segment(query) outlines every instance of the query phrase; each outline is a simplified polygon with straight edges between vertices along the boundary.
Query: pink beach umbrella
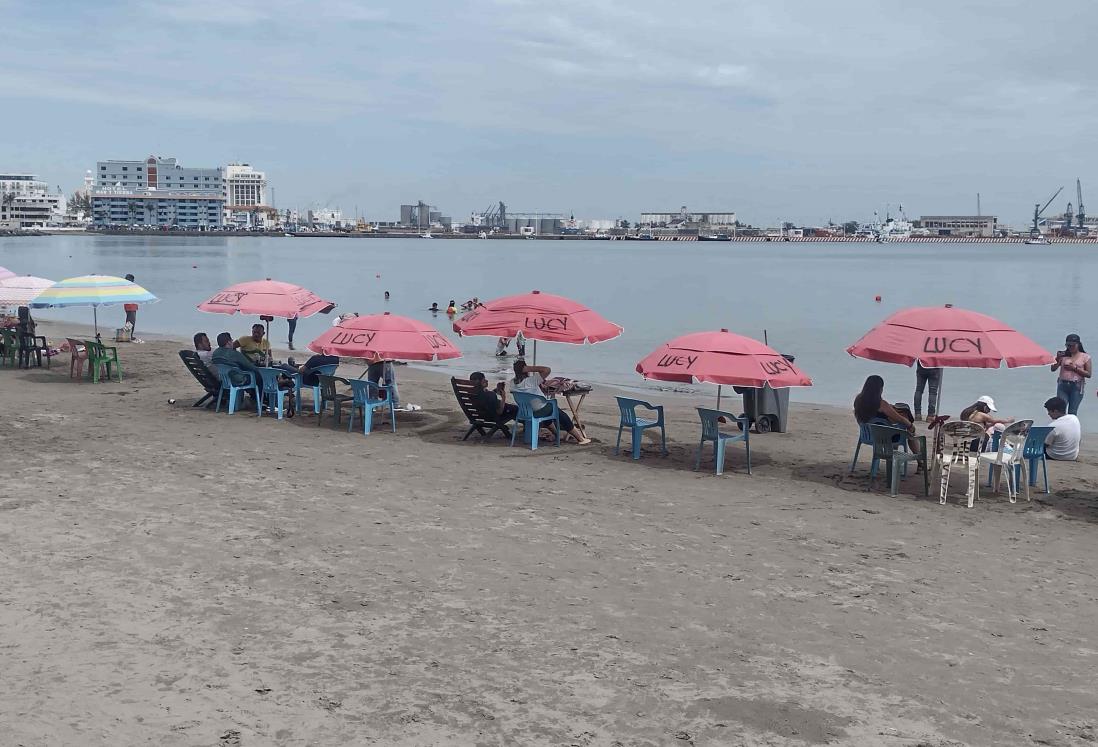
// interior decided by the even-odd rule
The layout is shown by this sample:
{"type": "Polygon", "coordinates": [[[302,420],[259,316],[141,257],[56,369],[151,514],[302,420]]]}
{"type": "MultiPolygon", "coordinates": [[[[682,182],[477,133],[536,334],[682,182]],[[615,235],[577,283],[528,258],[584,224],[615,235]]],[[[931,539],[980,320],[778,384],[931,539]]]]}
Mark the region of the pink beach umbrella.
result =
{"type": "Polygon", "coordinates": [[[427,361],[453,359],[463,355],[458,348],[431,326],[419,321],[386,313],[344,318],[338,325],[327,330],[308,345],[308,349],[320,354],[359,358],[427,361]]]}
{"type": "Polygon", "coordinates": [[[453,324],[454,331],[463,336],[515,337],[520,331],[527,338],[535,341],[534,358],[536,363],[536,340],[577,344],[602,342],[622,335],[623,328],[578,302],[564,297],[535,290],[529,293],[506,297],[487,302],[464,315],[453,324]]]}
{"type": "Polygon", "coordinates": [[[290,319],[309,317],[317,313],[329,313],[337,304],[322,299],[312,292],[300,286],[267,278],[261,281],[247,281],[227,287],[196,307],[201,311],[213,313],[254,315],[260,317],[267,325],[266,333],[269,340],[269,323],[274,317],[290,319]]]}
{"type": "MultiPolygon", "coordinates": [[[[919,361],[924,367],[941,368],[1000,368],[1004,362],[1008,368],[1048,365],[1054,362],[1053,355],[1026,336],[995,318],[947,304],[941,307],[916,307],[896,312],[877,325],[846,350],[850,355],[864,359],[910,366],[919,361]]],[[[940,401],[941,390],[939,386],[938,395],[940,401]]]]}
{"type": "Polygon", "coordinates": [[[332,302],[324,300],[305,288],[289,283],[269,279],[239,283],[225,288],[197,307],[201,311],[215,313],[266,316],[285,318],[302,318],[331,311],[336,305],[332,302]]]}
{"type": "Polygon", "coordinates": [[[897,363],[910,366],[919,360],[925,367],[998,368],[1005,362],[1008,368],[1045,365],[1055,362],[1052,354],[1021,333],[995,318],[976,312],[945,305],[941,307],[917,307],[896,312],[873,328],[846,351],[853,356],[881,362],[897,363]]]}
{"type": "Polygon", "coordinates": [[[718,408],[720,403],[720,386],[725,385],[759,388],[766,386],[773,388],[803,387],[812,386],[811,379],[778,352],[762,342],[721,329],[717,331],[691,333],[674,339],[660,346],[637,364],[636,371],[647,379],[687,383],[714,383],[718,385],[718,408]]]}
{"type": "Polygon", "coordinates": [[[0,279],[0,306],[22,306],[27,305],[45,290],[55,285],[55,281],[33,276],[23,276],[9,275],[0,279]]]}

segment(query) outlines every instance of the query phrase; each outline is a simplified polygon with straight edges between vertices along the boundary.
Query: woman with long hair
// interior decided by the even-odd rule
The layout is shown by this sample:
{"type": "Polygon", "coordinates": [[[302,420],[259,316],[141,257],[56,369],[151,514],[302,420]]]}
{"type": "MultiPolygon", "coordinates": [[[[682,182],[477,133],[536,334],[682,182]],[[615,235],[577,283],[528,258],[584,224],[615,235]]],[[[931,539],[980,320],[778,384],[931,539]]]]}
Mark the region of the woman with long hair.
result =
{"type": "MultiPolygon", "coordinates": [[[[866,380],[860,393],[854,399],[854,412],[857,422],[861,425],[875,422],[905,429],[909,433],[908,446],[912,453],[918,452],[921,448],[920,441],[914,438],[915,429],[911,420],[883,398],[884,379],[877,375],[869,375],[866,380]]],[[[892,440],[898,441],[898,436],[892,440]]]]}
{"type": "MultiPolygon", "coordinates": [[[[858,423],[864,425],[875,421],[906,429],[909,433],[914,434],[914,426],[911,420],[899,411],[891,404],[883,398],[884,381],[882,377],[875,375],[869,375],[866,380],[860,393],[854,399],[854,414],[858,423]]],[[[914,449],[917,443],[914,439],[908,439],[914,449]]]]}
{"type": "Polygon", "coordinates": [[[1073,333],[1066,337],[1065,350],[1057,352],[1055,363],[1050,367],[1053,372],[1059,371],[1057,383],[1056,396],[1064,400],[1068,406],[1068,414],[1075,415],[1083,398],[1085,382],[1092,376],[1092,364],[1091,357],[1084,349],[1079,335],[1073,333]]]}
{"type": "MultiPolygon", "coordinates": [[[[513,367],[514,376],[511,388],[513,392],[521,392],[533,395],[537,398],[534,402],[534,413],[536,417],[548,416],[553,408],[545,398],[543,387],[544,382],[551,372],[550,367],[530,365],[521,360],[516,360],[513,367]]],[[[559,419],[562,430],[572,436],[581,445],[590,444],[591,440],[573,422],[567,413],[561,410],[559,414],[559,419]]]]}

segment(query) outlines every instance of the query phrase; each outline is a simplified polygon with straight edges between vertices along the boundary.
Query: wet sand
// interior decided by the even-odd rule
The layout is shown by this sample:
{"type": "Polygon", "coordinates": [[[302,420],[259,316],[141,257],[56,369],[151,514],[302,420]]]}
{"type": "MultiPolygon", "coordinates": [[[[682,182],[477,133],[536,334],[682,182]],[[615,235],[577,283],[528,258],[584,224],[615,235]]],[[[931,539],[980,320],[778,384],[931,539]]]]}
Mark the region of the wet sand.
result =
{"type": "Polygon", "coordinates": [[[641,461],[612,453],[618,415],[611,391],[595,391],[584,407],[594,445],[526,449],[470,438],[444,376],[399,368],[402,398],[424,406],[366,437],[301,415],[288,421],[190,408],[201,392],[176,355],[177,341],[122,346],[123,383],[70,382],[66,352],[48,370],[0,371],[6,471],[0,486],[0,743],[16,745],[804,745],[1080,745],[1098,740],[1095,691],[1098,541],[1098,475],[1093,448],[1085,447],[1082,463],[1050,463],[1053,493],[1013,504],[988,491],[968,510],[957,478],[947,506],[921,495],[922,478],[908,477],[895,499],[881,486],[866,492],[867,454],[853,477],[845,476],[856,435],[848,412],[796,405],[790,433],[752,436],[753,476],[745,474],[742,448],[730,446],[725,476],[693,470],[698,421],[687,398],[668,397],[670,456],[647,439],[641,461]]]}

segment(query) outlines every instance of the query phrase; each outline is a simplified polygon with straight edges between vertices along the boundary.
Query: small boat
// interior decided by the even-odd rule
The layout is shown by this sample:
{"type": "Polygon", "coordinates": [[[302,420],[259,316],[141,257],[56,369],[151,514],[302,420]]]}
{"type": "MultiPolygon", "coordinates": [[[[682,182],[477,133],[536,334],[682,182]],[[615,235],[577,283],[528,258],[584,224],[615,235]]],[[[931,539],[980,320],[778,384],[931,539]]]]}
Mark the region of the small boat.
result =
{"type": "Polygon", "coordinates": [[[1025,244],[1030,245],[1049,245],[1050,243],[1046,237],[1042,236],[1032,236],[1024,241],[1025,244]]]}
{"type": "Polygon", "coordinates": [[[725,233],[715,233],[717,234],[701,235],[697,236],[699,241],[731,241],[731,237],[725,233]]]}
{"type": "Polygon", "coordinates": [[[422,233],[420,237],[424,239],[432,239],[433,237],[430,232],[427,232],[423,234],[422,233]]]}
{"type": "Polygon", "coordinates": [[[488,234],[486,232],[482,231],[478,233],[478,238],[482,239],[486,239],[488,238],[488,234]]]}

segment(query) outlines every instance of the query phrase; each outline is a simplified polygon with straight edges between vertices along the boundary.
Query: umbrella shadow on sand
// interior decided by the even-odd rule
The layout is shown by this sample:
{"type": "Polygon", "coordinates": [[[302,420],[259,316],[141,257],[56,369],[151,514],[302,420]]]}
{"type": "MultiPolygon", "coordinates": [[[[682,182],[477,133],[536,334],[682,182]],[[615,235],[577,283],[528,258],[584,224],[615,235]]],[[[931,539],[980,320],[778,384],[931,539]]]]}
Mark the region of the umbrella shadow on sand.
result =
{"type": "MultiPolygon", "coordinates": [[[[923,495],[923,478],[910,467],[906,478],[900,477],[897,497],[890,496],[884,466],[880,466],[878,476],[870,490],[868,462],[861,462],[853,474],[849,474],[849,464],[830,462],[799,462],[790,471],[791,478],[797,481],[827,486],[850,493],[859,493],[886,501],[912,501],[939,505],[940,477],[936,472],[931,475],[929,496],[923,495]]],[[[1040,487],[1031,487],[1031,501],[1027,502],[1022,493],[1015,504],[1009,503],[1004,477],[999,493],[987,487],[987,472],[980,469],[980,492],[973,510],[1016,513],[1051,510],[1060,514],[1063,518],[1098,523],[1098,485],[1083,480],[1083,489],[1055,489],[1049,494],[1040,493],[1040,487]]],[[[969,510],[965,504],[965,491],[967,476],[962,470],[955,470],[951,476],[946,508],[969,510]]],[[[882,503],[882,510],[891,504],[882,503]]]]}

